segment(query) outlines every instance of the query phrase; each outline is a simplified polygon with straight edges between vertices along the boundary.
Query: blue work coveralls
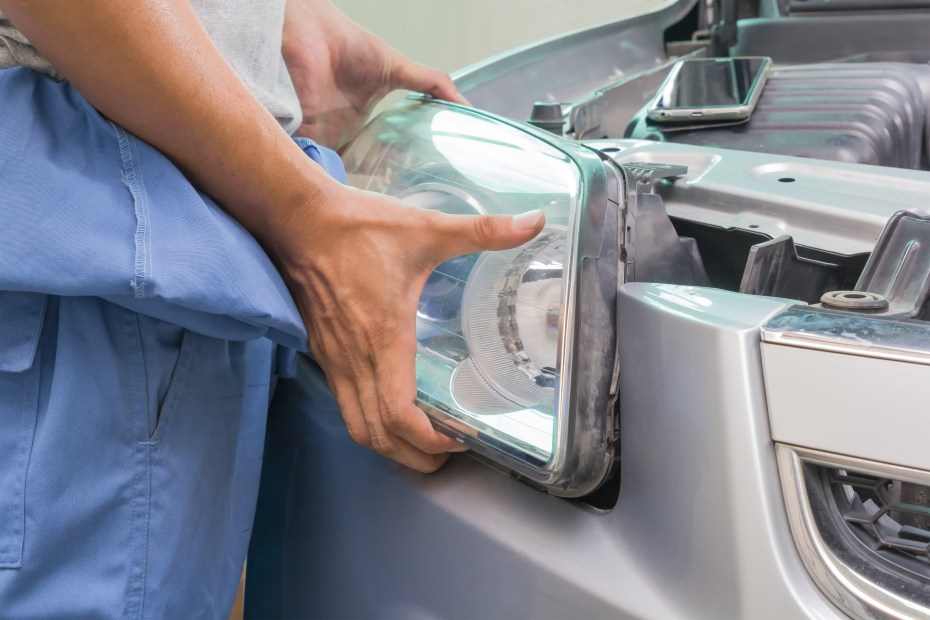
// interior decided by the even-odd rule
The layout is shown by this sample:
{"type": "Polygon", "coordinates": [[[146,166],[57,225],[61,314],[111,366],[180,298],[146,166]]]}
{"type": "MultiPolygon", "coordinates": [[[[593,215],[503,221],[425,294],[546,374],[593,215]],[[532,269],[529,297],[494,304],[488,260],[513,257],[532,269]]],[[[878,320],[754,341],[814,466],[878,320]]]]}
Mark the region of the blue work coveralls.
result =
{"type": "MultiPolygon", "coordinates": [[[[19,67],[0,71],[0,617],[30,618],[87,617],[177,618],[222,617],[229,614],[250,536],[259,481],[267,409],[273,377],[294,358],[283,353],[307,346],[302,320],[280,276],[255,240],[154,148],[102,117],[73,87],[19,67]]],[[[336,154],[302,140],[304,151],[342,181],[345,175],[336,154]]]]}

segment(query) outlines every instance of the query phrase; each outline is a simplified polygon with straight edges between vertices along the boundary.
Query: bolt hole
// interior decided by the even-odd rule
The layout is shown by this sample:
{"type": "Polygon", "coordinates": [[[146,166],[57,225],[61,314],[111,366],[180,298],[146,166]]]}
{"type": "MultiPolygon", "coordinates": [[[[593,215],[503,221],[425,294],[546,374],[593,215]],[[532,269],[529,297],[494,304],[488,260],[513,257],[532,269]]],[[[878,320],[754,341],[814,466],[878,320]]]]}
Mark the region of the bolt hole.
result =
{"type": "Polygon", "coordinates": [[[750,224],[748,227],[752,229],[756,229],[760,227],[759,226],[758,224],[750,224]]]}
{"type": "Polygon", "coordinates": [[[617,147],[609,147],[601,149],[601,152],[606,153],[610,153],[619,152],[621,149],[617,147]]]}
{"type": "Polygon", "coordinates": [[[847,293],[840,296],[846,299],[865,299],[869,298],[869,296],[861,293],[847,293]]]}
{"type": "Polygon", "coordinates": [[[796,181],[796,179],[791,177],[782,177],[784,178],[779,178],[778,181],[784,183],[792,183],[796,181]]]}

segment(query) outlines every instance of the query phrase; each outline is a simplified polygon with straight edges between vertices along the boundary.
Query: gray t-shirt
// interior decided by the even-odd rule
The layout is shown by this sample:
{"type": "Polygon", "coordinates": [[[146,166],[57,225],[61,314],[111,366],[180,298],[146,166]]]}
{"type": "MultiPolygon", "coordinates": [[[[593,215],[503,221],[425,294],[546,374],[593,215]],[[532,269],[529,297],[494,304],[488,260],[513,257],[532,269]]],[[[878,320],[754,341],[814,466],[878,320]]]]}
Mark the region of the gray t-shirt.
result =
{"type": "MultiPolygon", "coordinates": [[[[191,0],[192,5],[202,23],[219,50],[251,91],[289,133],[293,133],[301,123],[301,112],[297,96],[281,54],[281,42],[285,0],[191,0]]],[[[25,66],[49,75],[57,79],[63,78],[41,55],[2,13],[0,13],[0,68],[25,66]]]]}

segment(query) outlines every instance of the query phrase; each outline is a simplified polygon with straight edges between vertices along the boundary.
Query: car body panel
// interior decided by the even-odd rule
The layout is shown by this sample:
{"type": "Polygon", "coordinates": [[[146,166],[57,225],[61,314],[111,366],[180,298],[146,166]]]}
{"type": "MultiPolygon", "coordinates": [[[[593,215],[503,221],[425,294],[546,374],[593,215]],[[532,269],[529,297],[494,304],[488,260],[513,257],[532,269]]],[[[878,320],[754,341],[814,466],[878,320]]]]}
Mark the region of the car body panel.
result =
{"type": "Polygon", "coordinates": [[[927,447],[927,439],[930,435],[930,418],[926,390],[930,382],[930,366],[925,362],[910,362],[781,344],[764,343],[762,347],[773,440],[780,442],[887,463],[930,471],[930,451],[927,447]],[[895,441],[876,442],[875,435],[879,428],[888,429],[895,441]]]}

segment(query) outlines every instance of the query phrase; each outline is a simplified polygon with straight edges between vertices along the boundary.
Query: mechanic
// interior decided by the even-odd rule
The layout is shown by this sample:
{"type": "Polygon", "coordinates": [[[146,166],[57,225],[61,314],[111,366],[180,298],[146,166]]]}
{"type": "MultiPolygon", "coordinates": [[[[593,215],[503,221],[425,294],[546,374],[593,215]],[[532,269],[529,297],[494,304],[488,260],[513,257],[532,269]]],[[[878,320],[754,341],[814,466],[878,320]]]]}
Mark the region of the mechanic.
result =
{"type": "Polygon", "coordinates": [[[421,472],[436,470],[459,445],[436,431],[415,404],[415,307],[432,267],[453,255],[518,246],[535,236],[545,223],[539,211],[516,216],[456,216],[406,207],[394,199],[345,187],[337,155],[305,138],[338,148],[355,133],[382,95],[403,87],[464,104],[448,76],[410,61],[337,11],[327,0],[133,0],[70,0],[66,2],[0,0],[0,199],[0,617],[228,617],[247,548],[255,507],[268,402],[274,381],[294,360],[284,349],[309,349],[324,369],[353,439],[421,472]]]}

